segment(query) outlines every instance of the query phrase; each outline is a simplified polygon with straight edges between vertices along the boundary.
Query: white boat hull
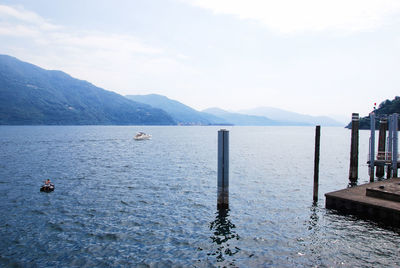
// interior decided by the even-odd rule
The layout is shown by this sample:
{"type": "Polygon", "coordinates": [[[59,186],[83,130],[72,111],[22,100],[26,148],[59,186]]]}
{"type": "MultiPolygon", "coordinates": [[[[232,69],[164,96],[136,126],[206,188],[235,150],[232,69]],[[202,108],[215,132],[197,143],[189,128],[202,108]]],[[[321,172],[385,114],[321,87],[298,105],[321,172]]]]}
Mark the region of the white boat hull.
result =
{"type": "Polygon", "coordinates": [[[151,139],[151,135],[143,133],[138,133],[134,138],[134,139],[139,141],[140,140],[147,140],[151,139]]]}

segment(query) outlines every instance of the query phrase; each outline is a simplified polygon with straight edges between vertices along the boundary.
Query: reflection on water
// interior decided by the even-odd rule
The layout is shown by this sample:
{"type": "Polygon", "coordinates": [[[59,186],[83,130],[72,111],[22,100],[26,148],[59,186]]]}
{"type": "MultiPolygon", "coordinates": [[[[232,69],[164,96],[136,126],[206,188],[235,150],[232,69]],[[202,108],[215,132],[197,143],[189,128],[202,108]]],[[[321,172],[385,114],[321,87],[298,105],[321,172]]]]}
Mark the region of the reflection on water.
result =
{"type": "Polygon", "coordinates": [[[319,216],[318,215],[318,207],[316,203],[313,203],[313,204],[310,209],[310,216],[308,228],[310,230],[312,230],[318,227],[319,216]]]}
{"type": "MultiPolygon", "coordinates": [[[[239,236],[235,230],[236,226],[231,221],[229,218],[229,209],[219,209],[216,213],[215,220],[210,223],[209,227],[211,231],[213,231],[211,238],[213,243],[215,246],[213,251],[206,255],[215,256],[217,262],[223,262],[229,257],[233,256],[240,251],[240,248],[230,244],[236,240],[239,240],[239,236]]],[[[230,265],[234,265],[234,260],[228,264],[230,265]]]]}

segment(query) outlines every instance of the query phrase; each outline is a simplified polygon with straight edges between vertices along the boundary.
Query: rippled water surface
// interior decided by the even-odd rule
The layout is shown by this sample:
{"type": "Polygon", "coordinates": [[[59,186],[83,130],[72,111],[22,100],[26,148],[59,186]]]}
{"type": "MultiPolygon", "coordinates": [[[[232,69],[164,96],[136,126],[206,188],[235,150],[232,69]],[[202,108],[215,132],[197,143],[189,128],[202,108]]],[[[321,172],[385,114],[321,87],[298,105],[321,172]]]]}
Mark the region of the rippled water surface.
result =
{"type": "MultiPolygon", "coordinates": [[[[326,267],[391,267],[400,265],[399,257],[400,231],[348,216],[338,215],[324,208],[324,193],[346,187],[348,175],[350,131],[340,128],[322,128],[320,174],[320,192],[318,206],[312,203],[314,127],[230,127],[230,211],[216,210],[217,127],[186,127],[38,126],[21,127],[1,126],[0,131],[0,265],[30,267],[87,267],[124,266],[163,267],[175,266],[192,267],[234,266],[243,267],[308,267],[313,266],[326,267]],[[51,194],[38,191],[42,183],[48,177],[55,183],[56,189],[51,194]],[[138,130],[152,134],[153,138],[147,141],[134,141],[133,136],[138,130]]],[[[366,182],[368,178],[366,162],[369,132],[360,131],[360,182],[366,182]]]]}

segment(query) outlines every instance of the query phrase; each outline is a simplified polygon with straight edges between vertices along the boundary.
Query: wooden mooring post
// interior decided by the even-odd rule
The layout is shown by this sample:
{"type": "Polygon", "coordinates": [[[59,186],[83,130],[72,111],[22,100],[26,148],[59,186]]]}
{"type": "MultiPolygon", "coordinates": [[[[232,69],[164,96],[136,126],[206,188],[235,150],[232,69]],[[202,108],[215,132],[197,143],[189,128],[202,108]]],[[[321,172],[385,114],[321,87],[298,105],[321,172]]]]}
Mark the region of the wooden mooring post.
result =
{"type": "Polygon", "coordinates": [[[224,129],[218,130],[218,186],[217,209],[229,209],[229,131],[224,129]]]}
{"type": "Polygon", "coordinates": [[[314,202],[318,202],[318,196],[319,176],[319,167],[320,147],[320,131],[321,127],[318,125],[317,127],[316,125],[315,140],[315,147],[314,166],[314,179],[313,196],[313,200],[314,202]]]}
{"type": "Polygon", "coordinates": [[[349,178],[350,184],[356,184],[356,183],[358,179],[358,162],[359,132],[359,114],[357,113],[353,113],[352,116],[352,123],[351,142],[350,159],[350,163],[349,178]]]}
{"type": "MultiPolygon", "coordinates": [[[[377,160],[382,161],[384,161],[386,157],[386,139],[387,123],[387,119],[385,118],[381,118],[379,124],[379,132],[378,147],[378,151],[377,160]]],[[[383,165],[378,165],[376,171],[376,177],[379,178],[383,178],[385,174],[385,166],[383,165]]]]}
{"type": "Polygon", "coordinates": [[[373,112],[371,113],[370,114],[370,126],[371,134],[370,139],[369,164],[369,168],[370,182],[374,182],[375,162],[375,113],[373,112]]]}

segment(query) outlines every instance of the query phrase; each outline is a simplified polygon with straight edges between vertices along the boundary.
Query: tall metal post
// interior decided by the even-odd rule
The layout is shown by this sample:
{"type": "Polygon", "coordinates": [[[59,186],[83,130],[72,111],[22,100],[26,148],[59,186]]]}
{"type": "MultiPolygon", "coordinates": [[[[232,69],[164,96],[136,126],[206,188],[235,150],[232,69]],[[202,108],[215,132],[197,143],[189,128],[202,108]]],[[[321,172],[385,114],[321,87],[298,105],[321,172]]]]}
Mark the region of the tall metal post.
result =
{"type": "MultiPolygon", "coordinates": [[[[389,128],[388,135],[388,139],[387,152],[386,161],[387,161],[391,163],[392,161],[393,143],[393,116],[391,115],[389,115],[388,120],[389,125],[388,130],[389,128]]],[[[387,177],[388,179],[392,177],[392,169],[391,165],[392,164],[388,164],[387,171],[387,177]]]]}
{"type": "Polygon", "coordinates": [[[370,142],[370,151],[369,168],[370,168],[369,172],[370,178],[370,182],[373,182],[374,180],[374,170],[375,162],[374,164],[375,154],[375,113],[371,112],[373,113],[370,113],[370,122],[371,126],[370,127],[371,131],[370,142]]]}
{"type": "Polygon", "coordinates": [[[359,114],[357,113],[353,113],[352,116],[352,125],[351,138],[350,159],[350,161],[349,180],[351,184],[356,184],[356,183],[358,179],[358,157],[359,129],[359,114]]]}
{"type": "Polygon", "coordinates": [[[398,176],[397,162],[398,160],[398,115],[399,114],[395,113],[393,115],[393,143],[392,160],[393,178],[397,178],[398,176]]]}
{"type": "Polygon", "coordinates": [[[218,186],[217,209],[225,209],[229,208],[229,131],[224,129],[218,130],[218,186]]]}
{"type": "Polygon", "coordinates": [[[315,149],[314,168],[314,178],[313,197],[313,201],[316,202],[318,201],[318,196],[319,176],[319,166],[320,146],[320,128],[322,128],[318,125],[317,127],[316,125],[315,142],[315,149]]]}

